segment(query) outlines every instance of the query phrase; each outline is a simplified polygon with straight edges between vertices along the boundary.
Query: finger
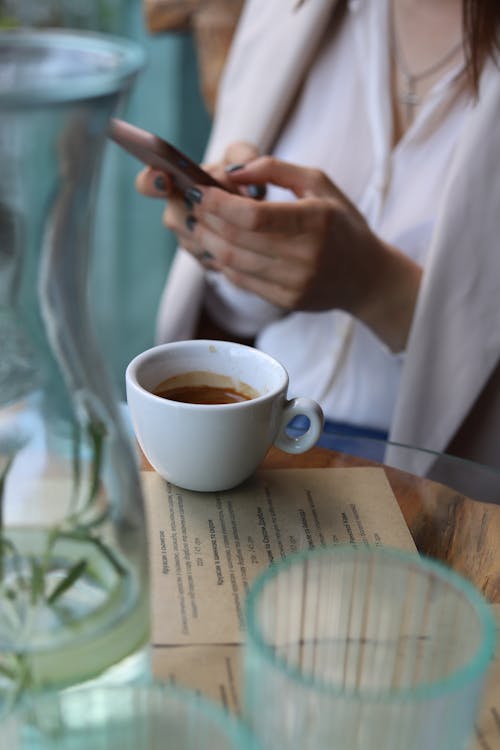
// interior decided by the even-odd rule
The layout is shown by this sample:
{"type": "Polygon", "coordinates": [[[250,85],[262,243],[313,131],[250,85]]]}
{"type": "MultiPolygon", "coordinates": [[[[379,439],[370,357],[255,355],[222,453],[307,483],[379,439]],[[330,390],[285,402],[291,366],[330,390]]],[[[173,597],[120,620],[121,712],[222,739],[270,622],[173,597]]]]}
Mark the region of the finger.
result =
{"type": "Polygon", "coordinates": [[[173,198],[168,204],[163,214],[163,224],[171,231],[175,234],[179,245],[185,249],[207,268],[214,268],[214,270],[220,268],[220,264],[218,264],[214,255],[201,245],[203,235],[200,231],[196,231],[198,222],[193,212],[194,206],[190,209],[186,210],[186,202],[179,198],[173,198]]]}
{"type": "Polygon", "coordinates": [[[180,237],[186,233],[186,221],[188,217],[192,217],[191,220],[194,220],[197,209],[197,203],[200,199],[201,192],[196,189],[190,189],[182,193],[174,193],[166,205],[162,218],[163,225],[180,237]]]}
{"type": "Polygon", "coordinates": [[[226,187],[233,192],[237,192],[243,195],[246,195],[257,200],[261,200],[265,197],[266,189],[264,185],[258,185],[238,186],[231,179],[231,171],[238,169],[243,165],[259,156],[259,150],[254,144],[244,141],[239,141],[230,145],[227,149],[222,162],[212,167],[214,176],[226,187]]]}
{"type": "Polygon", "coordinates": [[[163,215],[162,221],[164,226],[176,235],[179,244],[184,245],[189,244],[199,249],[199,242],[195,233],[197,221],[194,215],[183,207],[179,207],[179,201],[177,201],[177,205],[173,205],[170,201],[163,215]]]}
{"type": "Polygon", "coordinates": [[[186,238],[180,245],[183,249],[190,253],[193,257],[196,260],[207,270],[220,271],[220,269],[213,254],[208,250],[204,248],[200,248],[197,243],[186,238]]]}
{"type": "Polygon", "coordinates": [[[213,192],[209,189],[201,196],[201,201],[186,211],[175,198],[170,201],[164,213],[164,224],[175,233],[181,241],[187,236],[195,239],[197,245],[211,250],[221,266],[236,267],[243,271],[265,275],[267,259],[284,258],[288,267],[294,263],[305,266],[311,266],[324,244],[322,240],[331,223],[331,207],[307,200],[300,203],[271,204],[259,206],[257,213],[265,218],[258,218],[250,229],[245,229],[245,221],[235,217],[235,206],[255,204],[247,199],[237,199],[214,188],[214,193],[222,194],[222,205],[228,203],[233,207],[228,211],[230,222],[204,208],[207,194],[213,192]],[[242,259],[252,260],[250,264],[241,265],[242,259]],[[252,227],[257,226],[257,231],[252,227]]]}
{"type": "Polygon", "coordinates": [[[252,183],[246,186],[245,192],[247,196],[253,199],[258,200],[262,200],[266,197],[267,189],[265,185],[252,183]]]}
{"type": "Polygon", "coordinates": [[[223,168],[234,165],[244,164],[257,158],[260,154],[259,150],[256,145],[245,141],[237,141],[228,146],[221,162],[205,163],[202,164],[203,169],[210,172],[214,169],[220,168],[222,162],[223,168]]]}
{"type": "Polygon", "coordinates": [[[285,256],[290,260],[300,260],[308,254],[305,248],[309,243],[308,222],[294,213],[290,215],[276,217],[275,212],[267,214],[270,218],[269,222],[262,219],[259,223],[264,227],[265,222],[267,231],[262,228],[256,231],[234,223],[234,218],[229,222],[217,215],[208,213],[198,214],[200,225],[200,231],[211,231],[219,240],[220,247],[217,254],[223,264],[231,264],[232,251],[236,247],[247,250],[259,255],[269,256],[273,258],[285,256]],[[281,232],[276,229],[278,225],[284,227],[285,231],[281,232]]]}
{"type": "Polygon", "coordinates": [[[219,183],[225,188],[227,192],[246,194],[246,187],[235,185],[226,172],[223,163],[207,166],[203,165],[203,169],[207,172],[219,183]]]}
{"type": "MultiPolygon", "coordinates": [[[[234,192],[237,192],[234,182],[229,179],[226,169],[229,165],[242,163],[243,164],[254,159],[259,156],[259,149],[254,144],[244,141],[238,141],[229,145],[226,150],[222,159],[218,162],[202,164],[203,169],[208,172],[228,189],[234,192]]],[[[242,194],[247,194],[246,189],[241,189],[242,194]]]]}
{"type": "MultiPolygon", "coordinates": [[[[226,151],[225,160],[225,173],[229,178],[233,190],[234,190],[236,181],[231,180],[231,174],[239,170],[244,166],[255,159],[259,156],[259,149],[253,144],[245,141],[241,141],[230,145],[226,151]]],[[[256,200],[263,200],[266,195],[266,188],[265,184],[246,184],[239,187],[238,192],[256,200]]]]}
{"type": "MultiPolygon", "coordinates": [[[[203,190],[200,211],[206,224],[231,239],[240,230],[245,230],[250,233],[260,234],[264,233],[282,235],[289,240],[295,236],[310,233],[327,232],[336,208],[336,203],[330,200],[309,198],[298,201],[272,202],[260,202],[232,194],[213,188],[203,190]]],[[[247,236],[253,250],[258,251],[258,236],[253,240],[247,236]]],[[[241,244],[247,244],[246,240],[241,244]]]]}
{"type": "MultiPolygon", "coordinates": [[[[264,236],[259,238],[258,251],[254,252],[246,246],[221,236],[191,214],[187,214],[182,225],[178,215],[170,216],[170,227],[174,229],[181,243],[197,256],[200,248],[210,253],[213,267],[219,270],[231,268],[234,272],[266,279],[287,286],[296,291],[302,287],[310,275],[311,263],[311,253],[304,253],[302,246],[305,242],[299,237],[297,241],[299,250],[295,251],[294,240],[286,239],[278,249],[275,237],[264,236]]],[[[245,235],[240,233],[239,241],[245,235]]]]}
{"type": "Polygon", "coordinates": [[[259,150],[255,144],[245,141],[238,141],[229,145],[224,156],[224,162],[226,166],[238,164],[245,164],[255,159],[259,156],[259,150]]]}
{"type": "MultiPolygon", "coordinates": [[[[226,170],[228,169],[221,166],[223,165],[219,165],[210,171],[210,174],[229,192],[249,197],[255,200],[262,200],[265,198],[267,190],[265,185],[256,184],[242,185],[235,184],[231,177],[231,173],[226,170]]],[[[235,166],[239,168],[239,164],[235,166]]]]}
{"type": "Polygon", "coordinates": [[[273,157],[265,156],[244,164],[237,170],[233,169],[230,175],[234,182],[241,184],[261,184],[270,183],[290,190],[300,197],[342,197],[342,193],[338,189],[321,170],[297,165],[282,161],[273,157]]]}
{"type": "Polygon", "coordinates": [[[217,265],[214,258],[213,254],[205,249],[204,248],[194,247],[190,245],[189,247],[182,247],[186,250],[202,265],[204,269],[209,270],[216,271],[220,271],[220,269],[217,265]]]}
{"type": "Polygon", "coordinates": [[[147,167],[137,174],[135,182],[136,189],[142,194],[150,197],[161,198],[170,197],[173,191],[173,183],[169,175],[158,170],[147,167]]]}
{"type": "MultiPolygon", "coordinates": [[[[244,186],[239,186],[239,191],[240,193],[256,200],[263,200],[267,194],[266,186],[262,184],[251,183],[244,186]]],[[[240,164],[233,164],[225,168],[226,173],[230,178],[233,173],[242,169],[244,165],[240,164]]]]}
{"type": "Polygon", "coordinates": [[[301,295],[299,291],[290,287],[284,286],[280,281],[264,279],[253,275],[243,274],[228,268],[222,268],[223,275],[236,286],[247,291],[255,294],[273,304],[286,310],[295,310],[301,308],[301,295]]]}
{"type": "Polygon", "coordinates": [[[169,205],[164,214],[164,224],[179,237],[189,236],[195,239],[199,246],[209,246],[216,254],[221,263],[230,265],[233,261],[234,252],[237,247],[272,257],[276,255],[273,238],[264,233],[259,234],[247,231],[229,223],[217,216],[208,214],[200,210],[198,206],[189,211],[181,211],[175,206],[169,205]]]}

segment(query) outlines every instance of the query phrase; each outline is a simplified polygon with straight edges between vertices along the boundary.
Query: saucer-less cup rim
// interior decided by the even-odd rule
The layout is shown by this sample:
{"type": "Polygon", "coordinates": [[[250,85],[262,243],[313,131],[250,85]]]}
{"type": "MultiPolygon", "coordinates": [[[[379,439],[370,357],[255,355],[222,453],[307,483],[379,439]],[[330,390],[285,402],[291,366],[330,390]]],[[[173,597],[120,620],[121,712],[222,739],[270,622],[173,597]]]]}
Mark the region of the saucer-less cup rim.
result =
{"type": "Polygon", "coordinates": [[[193,404],[170,400],[152,393],[150,389],[153,385],[145,386],[141,381],[140,369],[148,364],[153,356],[161,357],[163,353],[196,347],[220,347],[227,350],[234,349],[251,352],[252,356],[259,358],[279,374],[279,382],[272,388],[248,400],[231,403],[215,405],[216,409],[229,410],[238,410],[253,409],[256,404],[275,398],[281,390],[285,396],[284,402],[286,417],[283,421],[273,444],[287,453],[298,454],[310,449],[319,440],[324,420],[321,408],[314,400],[304,397],[286,398],[289,379],[286,369],[279,361],[262,351],[253,347],[235,342],[206,339],[192,339],[156,345],[135,356],[127,366],[125,376],[126,382],[141,392],[143,398],[153,403],[168,401],[175,403],[176,409],[192,412],[210,412],[214,410],[214,405],[208,404],[193,404]],[[296,415],[306,415],[311,422],[305,432],[297,436],[288,433],[287,426],[296,415]]]}
{"type": "Polygon", "coordinates": [[[493,658],[496,640],[496,622],[490,606],[477,589],[467,580],[447,566],[433,559],[391,548],[354,549],[349,544],[296,552],[267,569],[256,578],[250,588],[246,602],[247,642],[249,647],[258,650],[267,663],[295,682],[319,692],[352,701],[371,701],[375,703],[404,702],[419,700],[428,700],[458,691],[471,681],[481,676],[493,658]],[[392,689],[383,688],[377,689],[364,688],[360,690],[325,682],[316,677],[303,674],[295,667],[290,665],[265,642],[258,620],[258,609],[260,596],[270,581],[284,571],[315,559],[331,557],[334,561],[372,559],[377,556],[384,557],[386,561],[398,565],[417,567],[451,586],[460,594],[468,600],[475,611],[481,631],[477,652],[469,662],[445,678],[411,687],[392,689]]]}
{"type": "MultiPolygon", "coordinates": [[[[252,403],[263,401],[273,397],[282,387],[288,383],[288,376],[283,365],[266,353],[247,345],[221,341],[199,339],[168,343],[155,346],[139,354],[131,360],[126,370],[126,377],[140,389],[148,399],[154,402],[170,401],[163,396],[158,396],[140,382],[140,367],[149,362],[152,356],[159,355],[172,350],[173,346],[180,349],[185,348],[190,348],[194,343],[204,345],[212,345],[222,346],[227,348],[234,347],[251,351],[279,371],[282,379],[279,385],[272,389],[247,400],[216,405],[218,409],[239,409],[252,408],[252,403]]],[[[213,411],[214,404],[197,404],[175,401],[176,407],[189,411],[213,411]]]]}

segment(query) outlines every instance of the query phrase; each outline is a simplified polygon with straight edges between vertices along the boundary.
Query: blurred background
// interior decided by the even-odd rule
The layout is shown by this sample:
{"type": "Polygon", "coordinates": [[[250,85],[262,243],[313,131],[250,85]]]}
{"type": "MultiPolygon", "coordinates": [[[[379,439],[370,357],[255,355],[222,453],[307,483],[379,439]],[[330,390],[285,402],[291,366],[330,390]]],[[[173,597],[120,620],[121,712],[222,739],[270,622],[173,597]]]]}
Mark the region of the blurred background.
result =
{"type": "MultiPolygon", "coordinates": [[[[141,165],[110,142],[106,146],[97,201],[95,232],[90,290],[94,327],[120,395],[124,397],[124,371],[127,363],[137,353],[153,345],[156,313],[159,299],[175,250],[175,239],[162,227],[161,219],[164,203],[139,196],[134,189],[134,178],[141,165]]],[[[195,37],[188,23],[173,24],[175,28],[163,30],[163,21],[158,25],[149,5],[141,0],[0,0],[0,28],[21,26],[84,29],[128,37],[140,43],[146,51],[147,61],[120,116],[169,140],[196,160],[201,159],[210,126],[210,114],[201,92],[195,37]]]]}

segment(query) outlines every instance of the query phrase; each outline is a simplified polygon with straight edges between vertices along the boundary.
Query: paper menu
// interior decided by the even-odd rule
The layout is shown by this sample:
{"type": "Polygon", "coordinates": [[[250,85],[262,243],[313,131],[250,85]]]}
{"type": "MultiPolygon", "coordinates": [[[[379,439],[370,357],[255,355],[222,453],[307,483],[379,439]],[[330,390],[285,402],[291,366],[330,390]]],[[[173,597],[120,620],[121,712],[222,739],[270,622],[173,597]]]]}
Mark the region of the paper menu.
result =
{"type": "Polygon", "coordinates": [[[244,633],[244,601],[251,579],[273,561],[300,549],[334,543],[385,545],[416,550],[413,541],[383,471],[369,468],[350,469],[324,469],[274,470],[260,473],[249,482],[233,491],[218,493],[201,493],[185,491],[167,483],[153,472],[144,477],[148,509],[153,589],[155,598],[153,611],[153,639],[156,644],[174,645],[196,643],[240,643],[244,633]]]}
{"type": "Polygon", "coordinates": [[[154,648],[153,664],[155,676],[161,679],[171,681],[201,692],[213,700],[220,703],[234,713],[242,713],[243,690],[242,692],[243,671],[242,664],[243,648],[242,644],[228,645],[199,645],[172,647],[158,646],[154,648]]]}
{"type": "Polygon", "coordinates": [[[153,604],[154,669],[157,676],[174,680],[204,692],[239,711],[240,659],[244,633],[244,608],[245,596],[252,579],[273,561],[300,549],[334,543],[369,544],[417,551],[383,468],[352,468],[263,470],[241,487],[221,493],[199,493],[182,490],[165,482],[155,472],[143,472],[149,527],[153,604]]]}

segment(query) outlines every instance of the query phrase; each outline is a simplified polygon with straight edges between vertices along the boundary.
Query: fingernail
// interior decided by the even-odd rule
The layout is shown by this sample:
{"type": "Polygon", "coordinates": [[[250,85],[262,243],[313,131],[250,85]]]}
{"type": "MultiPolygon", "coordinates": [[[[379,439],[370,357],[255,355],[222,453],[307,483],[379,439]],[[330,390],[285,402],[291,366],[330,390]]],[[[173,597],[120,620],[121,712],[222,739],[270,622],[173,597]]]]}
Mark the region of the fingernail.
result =
{"type": "Polygon", "coordinates": [[[206,250],[202,250],[197,256],[200,261],[203,262],[214,260],[215,256],[210,252],[206,250]]]}
{"type": "Polygon", "coordinates": [[[256,199],[260,199],[264,197],[266,193],[266,189],[265,185],[257,184],[251,184],[247,186],[247,195],[252,198],[256,199]]]}
{"type": "Polygon", "coordinates": [[[185,222],[186,226],[189,231],[193,231],[197,222],[196,217],[190,214],[186,218],[185,222]]]}
{"type": "Polygon", "coordinates": [[[186,207],[188,211],[190,211],[194,208],[194,204],[193,201],[186,196],[184,196],[184,200],[185,206],[186,207]]]}
{"type": "Polygon", "coordinates": [[[194,187],[190,187],[185,190],[184,195],[186,199],[191,201],[194,203],[201,203],[203,197],[203,193],[198,188],[194,187]]]}
{"type": "Polygon", "coordinates": [[[244,168],[245,164],[240,163],[236,164],[228,165],[225,169],[226,174],[227,173],[231,173],[239,170],[243,168],[244,168]]]}
{"type": "Polygon", "coordinates": [[[166,188],[165,178],[161,175],[159,175],[155,177],[154,182],[154,188],[160,192],[165,192],[166,188]]]}

